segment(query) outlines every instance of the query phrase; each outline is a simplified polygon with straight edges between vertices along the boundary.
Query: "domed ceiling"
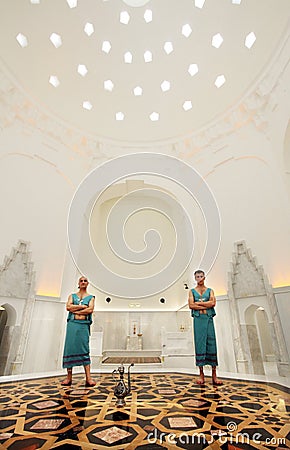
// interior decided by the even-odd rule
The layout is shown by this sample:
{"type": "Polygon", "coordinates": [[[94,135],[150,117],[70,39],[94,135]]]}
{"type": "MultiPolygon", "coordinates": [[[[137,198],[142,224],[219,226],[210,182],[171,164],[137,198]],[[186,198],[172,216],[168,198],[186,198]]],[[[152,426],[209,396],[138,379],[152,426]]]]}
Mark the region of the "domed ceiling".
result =
{"type": "Polygon", "coordinates": [[[236,105],[259,79],[269,64],[285,32],[289,16],[289,0],[136,0],[1,0],[0,30],[2,63],[24,91],[40,108],[72,126],[101,139],[139,145],[160,141],[177,140],[207,125],[217,117],[236,105]]]}

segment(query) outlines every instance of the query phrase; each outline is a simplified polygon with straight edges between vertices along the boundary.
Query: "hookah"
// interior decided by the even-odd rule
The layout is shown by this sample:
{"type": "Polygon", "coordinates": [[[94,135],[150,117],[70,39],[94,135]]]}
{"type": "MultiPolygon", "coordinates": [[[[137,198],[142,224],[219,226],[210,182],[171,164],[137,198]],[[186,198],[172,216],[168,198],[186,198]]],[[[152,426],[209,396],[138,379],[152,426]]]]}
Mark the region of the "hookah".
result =
{"type": "Polygon", "coordinates": [[[125,398],[127,396],[131,393],[131,389],[130,370],[131,367],[135,365],[132,362],[128,368],[128,385],[126,386],[124,379],[125,368],[124,368],[123,364],[116,369],[114,369],[112,373],[113,377],[113,378],[116,383],[114,390],[114,394],[117,399],[116,404],[117,407],[123,407],[126,405],[125,398]],[[119,373],[119,379],[116,378],[115,374],[116,374],[119,373]]]}

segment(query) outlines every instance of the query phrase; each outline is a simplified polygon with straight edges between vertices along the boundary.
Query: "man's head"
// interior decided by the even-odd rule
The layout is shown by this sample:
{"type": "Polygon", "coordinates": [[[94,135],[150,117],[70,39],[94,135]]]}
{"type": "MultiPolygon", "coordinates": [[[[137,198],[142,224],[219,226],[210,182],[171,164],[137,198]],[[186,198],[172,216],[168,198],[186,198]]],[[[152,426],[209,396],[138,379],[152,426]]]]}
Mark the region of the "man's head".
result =
{"type": "Polygon", "coordinates": [[[194,272],[194,276],[197,283],[203,282],[205,278],[205,274],[204,271],[199,269],[194,272]]]}
{"type": "Polygon", "coordinates": [[[79,278],[78,285],[79,288],[87,288],[88,284],[88,280],[87,277],[82,276],[82,277],[79,278]]]}

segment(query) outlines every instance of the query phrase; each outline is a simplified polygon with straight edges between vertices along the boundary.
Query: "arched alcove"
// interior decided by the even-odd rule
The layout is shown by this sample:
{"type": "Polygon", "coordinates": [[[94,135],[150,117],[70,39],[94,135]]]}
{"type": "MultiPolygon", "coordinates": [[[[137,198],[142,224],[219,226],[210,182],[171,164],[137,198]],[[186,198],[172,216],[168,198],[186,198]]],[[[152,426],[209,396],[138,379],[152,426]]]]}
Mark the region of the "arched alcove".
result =
{"type": "Polygon", "coordinates": [[[5,371],[5,367],[7,366],[7,362],[12,340],[13,332],[16,322],[17,315],[16,311],[12,305],[6,303],[1,306],[0,311],[0,375],[3,375],[5,371]]]}
{"type": "Polygon", "coordinates": [[[31,255],[28,242],[20,240],[16,247],[12,248],[11,255],[4,258],[4,262],[0,268],[0,295],[3,307],[6,312],[6,317],[1,344],[0,371],[0,375],[8,375],[14,373],[21,373],[31,319],[34,300],[34,279],[33,264],[31,261],[31,255]]]}
{"type": "Polygon", "coordinates": [[[273,349],[271,333],[270,334],[271,325],[269,321],[267,313],[263,307],[252,303],[244,312],[249,351],[251,357],[254,373],[259,374],[265,374],[268,370],[267,361],[275,361],[274,349],[273,349]]]}
{"type": "Polygon", "coordinates": [[[239,372],[259,374],[264,374],[268,372],[269,365],[267,363],[272,363],[271,372],[277,372],[282,376],[287,376],[289,372],[289,360],[279,314],[275,298],[272,287],[269,283],[262,267],[257,264],[256,258],[253,257],[250,250],[246,246],[245,240],[235,243],[235,250],[233,257],[232,269],[229,275],[229,289],[228,293],[230,304],[232,318],[234,341],[234,348],[238,371],[239,372]]]}
{"type": "MultiPolygon", "coordinates": [[[[1,348],[1,344],[4,332],[5,327],[7,322],[7,313],[6,309],[2,306],[0,308],[0,350],[1,348]]],[[[1,359],[1,355],[0,357],[1,359]]]]}

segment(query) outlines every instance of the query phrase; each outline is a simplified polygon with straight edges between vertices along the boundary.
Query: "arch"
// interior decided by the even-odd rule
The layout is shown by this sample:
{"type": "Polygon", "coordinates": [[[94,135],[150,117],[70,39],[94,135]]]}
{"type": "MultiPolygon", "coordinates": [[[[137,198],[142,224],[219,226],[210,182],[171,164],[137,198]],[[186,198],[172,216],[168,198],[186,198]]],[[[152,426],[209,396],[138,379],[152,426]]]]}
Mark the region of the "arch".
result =
{"type": "Polygon", "coordinates": [[[0,312],[0,350],[1,348],[0,355],[0,375],[5,374],[5,371],[9,357],[10,350],[13,337],[13,331],[16,323],[17,315],[15,308],[11,304],[6,303],[1,305],[0,312]]]}
{"type": "Polygon", "coordinates": [[[6,310],[2,305],[0,308],[0,348],[1,350],[1,345],[4,332],[6,326],[7,320],[8,315],[6,310]]]}
{"type": "Polygon", "coordinates": [[[268,315],[264,307],[253,304],[248,306],[244,313],[246,327],[250,354],[252,358],[255,373],[267,373],[268,366],[267,362],[275,362],[275,356],[270,329],[272,328],[268,318],[268,315]]]}
{"type": "Polygon", "coordinates": [[[278,309],[272,287],[269,283],[262,266],[259,266],[255,258],[247,247],[245,241],[237,241],[235,245],[231,270],[229,274],[229,288],[228,292],[233,323],[234,347],[238,372],[261,374],[272,372],[281,376],[288,376],[289,370],[289,359],[278,309]]]}
{"type": "Polygon", "coordinates": [[[14,307],[8,303],[6,303],[1,306],[5,309],[5,310],[7,313],[7,321],[6,325],[9,326],[15,326],[17,317],[17,313],[14,307]]]}

